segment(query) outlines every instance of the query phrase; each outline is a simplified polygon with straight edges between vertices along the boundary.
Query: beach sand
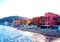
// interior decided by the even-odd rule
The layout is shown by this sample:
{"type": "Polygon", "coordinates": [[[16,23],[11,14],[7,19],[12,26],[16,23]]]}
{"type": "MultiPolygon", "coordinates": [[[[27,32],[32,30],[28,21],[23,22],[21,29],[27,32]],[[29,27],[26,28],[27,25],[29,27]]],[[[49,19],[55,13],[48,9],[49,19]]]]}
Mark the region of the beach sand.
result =
{"type": "Polygon", "coordinates": [[[20,30],[20,32],[21,32],[25,35],[30,37],[33,41],[34,42],[60,42],[60,37],[58,37],[46,36],[39,33],[37,33],[26,31],[20,30]]]}

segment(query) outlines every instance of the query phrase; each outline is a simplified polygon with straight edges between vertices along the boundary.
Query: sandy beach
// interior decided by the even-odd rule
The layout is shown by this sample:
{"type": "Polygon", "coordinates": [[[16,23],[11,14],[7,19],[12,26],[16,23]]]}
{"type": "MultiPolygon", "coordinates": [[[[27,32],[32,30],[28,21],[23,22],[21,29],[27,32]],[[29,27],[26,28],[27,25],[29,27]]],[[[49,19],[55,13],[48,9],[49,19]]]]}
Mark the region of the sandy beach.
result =
{"type": "MultiPolygon", "coordinates": [[[[27,36],[29,36],[33,41],[34,42],[60,42],[60,37],[46,36],[45,35],[38,33],[32,32],[21,30],[20,31],[20,32],[27,36]]],[[[32,31],[33,31],[33,30],[32,29],[32,31]]]]}

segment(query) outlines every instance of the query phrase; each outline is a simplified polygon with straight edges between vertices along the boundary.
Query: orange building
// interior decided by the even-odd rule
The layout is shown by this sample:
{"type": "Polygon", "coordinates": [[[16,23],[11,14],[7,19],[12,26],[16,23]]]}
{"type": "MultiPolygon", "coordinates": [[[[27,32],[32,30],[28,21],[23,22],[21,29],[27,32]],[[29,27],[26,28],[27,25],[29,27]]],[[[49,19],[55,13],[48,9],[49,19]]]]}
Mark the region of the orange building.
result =
{"type": "Polygon", "coordinates": [[[44,17],[42,16],[40,17],[36,17],[32,18],[32,23],[34,24],[38,24],[43,25],[44,23],[44,17]]]}
{"type": "Polygon", "coordinates": [[[21,22],[21,20],[16,20],[14,24],[17,25],[19,25],[21,22]]]}
{"type": "Polygon", "coordinates": [[[26,24],[30,24],[32,21],[33,20],[30,19],[26,20],[26,24]]]}
{"type": "Polygon", "coordinates": [[[22,25],[23,24],[26,24],[26,20],[21,20],[22,25]]]}

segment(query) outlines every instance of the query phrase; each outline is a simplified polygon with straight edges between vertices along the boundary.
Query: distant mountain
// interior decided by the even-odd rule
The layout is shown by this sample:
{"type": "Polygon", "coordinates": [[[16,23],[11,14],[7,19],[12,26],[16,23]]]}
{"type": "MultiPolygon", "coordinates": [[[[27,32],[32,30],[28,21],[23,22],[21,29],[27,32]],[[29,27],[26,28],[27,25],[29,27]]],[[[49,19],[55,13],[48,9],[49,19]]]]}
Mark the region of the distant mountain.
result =
{"type": "Polygon", "coordinates": [[[8,21],[19,20],[27,20],[28,18],[20,16],[10,16],[8,17],[7,17],[0,19],[0,22],[8,21]]]}

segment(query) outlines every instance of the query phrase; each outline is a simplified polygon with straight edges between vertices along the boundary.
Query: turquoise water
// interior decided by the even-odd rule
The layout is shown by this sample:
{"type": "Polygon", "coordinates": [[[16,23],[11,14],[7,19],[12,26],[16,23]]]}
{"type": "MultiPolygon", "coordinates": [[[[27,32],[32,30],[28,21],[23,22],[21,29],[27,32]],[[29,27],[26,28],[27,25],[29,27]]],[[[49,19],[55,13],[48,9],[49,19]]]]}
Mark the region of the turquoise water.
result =
{"type": "Polygon", "coordinates": [[[24,35],[19,31],[11,27],[5,26],[0,25],[0,42],[32,42],[31,38],[28,37],[24,35]]]}

